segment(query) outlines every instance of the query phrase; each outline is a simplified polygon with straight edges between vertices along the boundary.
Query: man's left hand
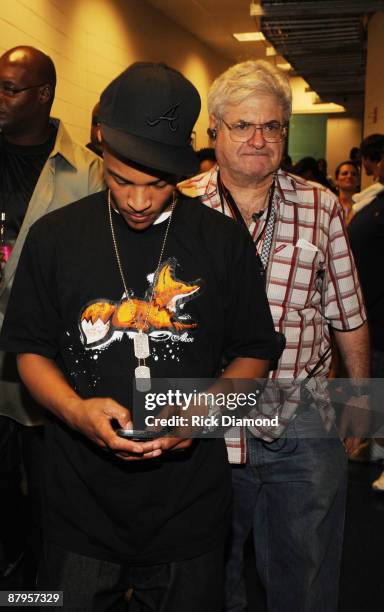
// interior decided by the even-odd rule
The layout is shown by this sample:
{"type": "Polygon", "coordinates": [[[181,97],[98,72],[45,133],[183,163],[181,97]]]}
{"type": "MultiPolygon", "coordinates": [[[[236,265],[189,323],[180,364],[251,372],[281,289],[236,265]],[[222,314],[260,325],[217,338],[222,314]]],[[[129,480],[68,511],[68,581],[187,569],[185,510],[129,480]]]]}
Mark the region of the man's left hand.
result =
{"type": "Polygon", "coordinates": [[[370,421],[371,416],[369,406],[369,399],[368,395],[358,397],[356,396],[352,396],[345,405],[341,417],[339,430],[340,436],[344,443],[349,454],[356,450],[367,435],[369,431],[370,421]]]}

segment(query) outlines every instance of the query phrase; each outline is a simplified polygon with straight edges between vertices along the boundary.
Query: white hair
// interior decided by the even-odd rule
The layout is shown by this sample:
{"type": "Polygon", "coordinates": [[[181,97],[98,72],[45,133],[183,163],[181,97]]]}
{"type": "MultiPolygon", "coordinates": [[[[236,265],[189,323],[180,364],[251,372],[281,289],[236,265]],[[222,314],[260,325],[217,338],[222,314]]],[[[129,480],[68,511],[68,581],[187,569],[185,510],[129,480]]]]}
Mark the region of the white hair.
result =
{"type": "Polygon", "coordinates": [[[210,88],[208,95],[208,108],[209,114],[221,119],[227,105],[237,105],[244,101],[247,97],[259,94],[272,95],[276,97],[278,102],[282,107],[284,119],[288,123],[292,109],[292,94],[288,78],[284,73],[268,62],[264,60],[249,60],[234,65],[227,70],[216,79],[210,88]]]}

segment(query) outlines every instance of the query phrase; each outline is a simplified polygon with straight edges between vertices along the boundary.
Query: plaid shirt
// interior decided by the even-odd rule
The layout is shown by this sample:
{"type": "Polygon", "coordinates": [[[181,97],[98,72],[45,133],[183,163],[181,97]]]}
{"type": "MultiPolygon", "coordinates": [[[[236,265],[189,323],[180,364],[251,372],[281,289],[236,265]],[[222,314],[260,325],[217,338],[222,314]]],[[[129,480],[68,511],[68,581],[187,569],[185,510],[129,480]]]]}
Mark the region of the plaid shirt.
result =
{"type": "MultiPolygon", "coordinates": [[[[286,347],[276,369],[270,374],[273,379],[304,380],[330,346],[329,325],[336,330],[351,330],[360,326],[366,319],[362,295],[343,220],[343,213],[336,197],[324,187],[278,170],[274,200],[276,215],[272,243],[266,275],[267,294],[276,330],[282,332],[286,338],[286,347]]],[[[218,166],[208,172],[180,184],[179,189],[187,195],[200,198],[203,203],[228,215],[234,216],[226,201],[221,202],[217,183],[218,166]]],[[[231,430],[227,443],[230,461],[234,463],[244,463],[246,455],[246,442],[244,432],[231,430]]],[[[286,405],[280,417],[279,430],[273,433],[272,438],[280,435],[291,418],[294,411],[286,405]]],[[[265,221],[263,217],[258,221],[252,221],[249,230],[255,241],[262,231],[265,221]]],[[[324,379],[328,371],[331,354],[317,370],[316,376],[324,379]]],[[[265,439],[271,439],[271,435],[261,429],[256,433],[265,439]]],[[[261,240],[257,247],[260,253],[261,240]]]]}

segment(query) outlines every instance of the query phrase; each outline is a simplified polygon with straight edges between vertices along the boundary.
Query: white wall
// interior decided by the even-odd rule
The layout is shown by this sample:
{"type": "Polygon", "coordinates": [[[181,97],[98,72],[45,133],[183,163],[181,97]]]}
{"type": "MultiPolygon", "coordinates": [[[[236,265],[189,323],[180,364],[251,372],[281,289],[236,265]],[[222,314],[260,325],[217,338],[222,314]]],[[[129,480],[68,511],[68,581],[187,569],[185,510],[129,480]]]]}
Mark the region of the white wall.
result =
{"type": "Polygon", "coordinates": [[[0,0],[0,53],[18,45],[32,45],[51,56],[56,66],[58,77],[57,92],[52,114],[61,118],[65,123],[73,137],[84,144],[88,141],[91,111],[101,92],[112,79],[134,61],[163,61],[182,72],[198,89],[202,98],[202,112],[196,127],[197,147],[207,146],[208,141],[206,133],[208,118],[206,107],[207,91],[213,79],[229,66],[228,60],[211,51],[208,47],[142,0],[0,0]]]}
{"type": "Polygon", "coordinates": [[[328,162],[328,173],[334,178],[335,167],[342,161],[349,159],[350,150],[355,146],[359,146],[362,138],[362,121],[358,118],[348,117],[341,115],[328,116],[327,128],[326,158],[328,162]]]}
{"type": "Polygon", "coordinates": [[[290,81],[293,97],[293,114],[310,114],[327,113],[328,117],[326,131],[326,158],[328,162],[328,173],[333,177],[336,166],[342,161],[349,158],[349,152],[353,146],[359,146],[362,138],[362,121],[358,118],[346,116],[341,106],[334,104],[316,104],[317,95],[313,92],[309,92],[305,91],[307,84],[301,77],[292,77],[290,81]]]}
{"type": "Polygon", "coordinates": [[[384,133],[384,80],[383,76],[384,54],[384,11],[374,15],[369,23],[368,28],[367,62],[366,71],[365,106],[364,125],[364,136],[374,133],[384,133]]]}
{"type": "MultiPolygon", "coordinates": [[[[384,80],[383,76],[384,44],[384,12],[379,12],[373,16],[368,25],[367,65],[366,70],[365,103],[364,126],[364,137],[370,134],[376,133],[380,133],[384,134],[384,80]]],[[[373,181],[367,177],[363,171],[362,186],[367,186],[373,181]]]]}

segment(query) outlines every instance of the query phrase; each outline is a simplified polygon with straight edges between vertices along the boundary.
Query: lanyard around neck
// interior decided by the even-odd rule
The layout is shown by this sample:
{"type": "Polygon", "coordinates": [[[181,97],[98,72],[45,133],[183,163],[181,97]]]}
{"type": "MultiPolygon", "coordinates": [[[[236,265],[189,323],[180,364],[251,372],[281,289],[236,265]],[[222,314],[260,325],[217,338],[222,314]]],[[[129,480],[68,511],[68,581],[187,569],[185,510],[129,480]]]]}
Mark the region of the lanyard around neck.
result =
{"type": "Polygon", "coordinates": [[[225,213],[225,201],[230,210],[232,218],[233,218],[240,223],[247,229],[248,229],[243,217],[230,191],[226,188],[221,179],[220,172],[218,172],[217,178],[218,190],[220,198],[221,210],[224,215],[225,213]]]}
{"type": "MultiPolygon", "coordinates": [[[[267,216],[263,230],[258,236],[255,241],[256,250],[262,238],[263,238],[263,244],[260,256],[264,269],[266,269],[268,264],[272,244],[273,234],[276,216],[276,212],[274,203],[275,185],[275,177],[269,191],[269,195],[267,212],[267,216]]],[[[218,188],[222,212],[225,214],[225,202],[226,202],[233,218],[248,229],[243,217],[231,193],[222,182],[220,175],[218,172],[218,188]]]]}

